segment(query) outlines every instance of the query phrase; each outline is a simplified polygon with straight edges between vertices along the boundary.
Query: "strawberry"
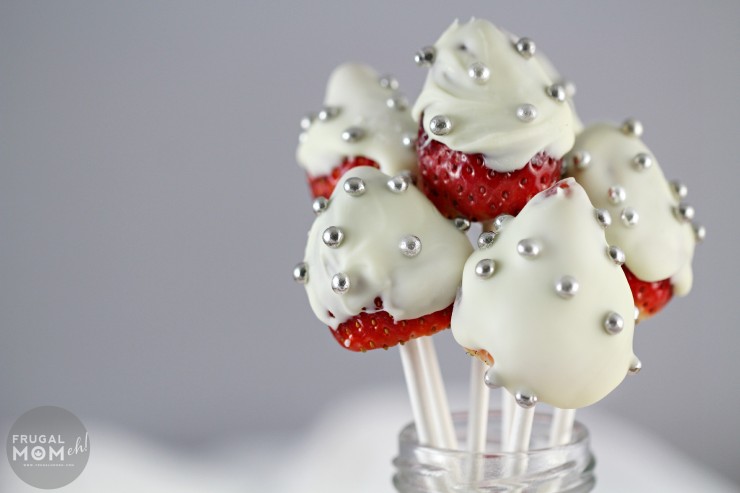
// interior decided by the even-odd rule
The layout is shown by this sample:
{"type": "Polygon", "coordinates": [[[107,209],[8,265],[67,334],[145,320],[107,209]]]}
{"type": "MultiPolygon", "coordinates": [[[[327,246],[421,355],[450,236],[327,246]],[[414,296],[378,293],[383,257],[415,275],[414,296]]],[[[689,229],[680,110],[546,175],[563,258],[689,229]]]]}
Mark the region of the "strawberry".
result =
{"type": "Polygon", "coordinates": [[[670,279],[666,279],[654,282],[644,281],[636,277],[625,265],[622,265],[633,295],[635,305],[639,310],[639,319],[644,320],[650,317],[662,309],[670,300],[673,294],[673,290],[670,279]]]}
{"type": "Polygon", "coordinates": [[[430,138],[421,126],[417,143],[420,173],[418,186],[436,206],[441,213],[449,218],[463,216],[474,221],[488,221],[502,214],[516,215],[533,196],[549,187],[560,178],[562,161],[544,153],[538,153],[521,169],[511,172],[498,172],[486,166],[483,154],[469,154],[451,149],[442,143],[430,138]]]}
{"type": "Polygon", "coordinates": [[[488,351],[482,349],[474,350],[466,349],[467,354],[472,357],[476,357],[482,361],[482,362],[488,366],[494,365],[494,359],[488,351]]]}
{"type": "Polygon", "coordinates": [[[361,166],[370,166],[379,169],[379,165],[373,160],[360,156],[354,157],[346,157],[341,164],[333,168],[330,174],[313,177],[307,176],[313,198],[323,197],[328,199],[332,193],[337,183],[347,170],[361,166]]]}
{"type": "Polygon", "coordinates": [[[370,312],[364,311],[341,324],[332,333],[339,344],[352,351],[362,352],[380,348],[387,349],[398,344],[403,344],[409,340],[419,337],[431,335],[449,327],[452,313],[452,305],[446,308],[415,319],[397,321],[387,312],[381,309],[383,305],[381,298],[375,298],[375,311],[370,312]]]}

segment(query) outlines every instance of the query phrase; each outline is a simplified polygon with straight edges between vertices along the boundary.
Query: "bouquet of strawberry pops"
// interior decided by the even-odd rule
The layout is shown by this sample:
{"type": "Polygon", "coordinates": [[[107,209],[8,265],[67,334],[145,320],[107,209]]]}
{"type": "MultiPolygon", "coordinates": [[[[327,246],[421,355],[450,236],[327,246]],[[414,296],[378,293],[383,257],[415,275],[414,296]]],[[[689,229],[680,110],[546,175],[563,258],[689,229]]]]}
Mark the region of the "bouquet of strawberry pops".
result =
{"type": "Polygon", "coordinates": [[[293,269],[294,280],[304,285],[313,311],[343,348],[360,352],[399,347],[419,442],[436,448],[459,449],[431,336],[448,328],[472,361],[467,451],[485,452],[490,388],[501,388],[503,405],[502,448],[506,451],[527,451],[537,402],[554,406],[550,444],[568,443],[576,410],[599,401],[642,366],[632,349],[635,324],[659,312],[674,295],[686,296],[692,285],[691,261],[696,243],[704,239],[705,229],[694,221],[694,209],[685,202],[687,187],[666,180],[657,160],[642,141],[643,126],[636,120],[583,126],[574,111],[574,86],[561,78],[531,39],[514,37],[486,21],[474,19],[466,23],[453,22],[433,46],[423,47],[415,56],[416,64],[429,70],[423,90],[412,107],[398,90],[398,81],[361,64],[342,64],[330,76],[323,108],[303,119],[297,158],[307,174],[316,218],[309,232],[304,259],[293,269]],[[469,239],[474,222],[481,225],[476,242],[469,239]]]}

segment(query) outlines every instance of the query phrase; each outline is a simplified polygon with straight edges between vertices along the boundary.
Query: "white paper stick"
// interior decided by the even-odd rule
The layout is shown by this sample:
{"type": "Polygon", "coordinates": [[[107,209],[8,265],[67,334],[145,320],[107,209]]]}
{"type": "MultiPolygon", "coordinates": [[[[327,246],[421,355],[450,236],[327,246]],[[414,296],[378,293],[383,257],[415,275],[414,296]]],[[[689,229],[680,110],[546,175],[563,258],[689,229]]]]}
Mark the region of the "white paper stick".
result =
{"type": "MultiPolygon", "coordinates": [[[[512,453],[521,452],[527,452],[529,448],[533,423],[535,412],[535,405],[527,409],[520,406],[516,405],[512,419],[510,436],[507,441],[507,447],[503,451],[512,453]]],[[[518,454],[508,458],[507,462],[505,463],[503,477],[516,477],[526,473],[528,466],[528,456],[518,454]]]]}
{"type": "MultiPolygon", "coordinates": [[[[469,396],[469,404],[466,449],[473,454],[481,454],[486,452],[490,398],[490,389],[485,385],[484,380],[487,365],[478,358],[474,356],[471,361],[469,396]]],[[[484,478],[484,469],[482,461],[474,458],[470,463],[470,467],[468,475],[471,484],[475,484],[484,478]]]]}
{"type": "Polygon", "coordinates": [[[411,340],[400,346],[401,359],[413,416],[420,445],[440,446],[440,440],[436,433],[432,424],[433,420],[431,414],[431,400],[424,382],[424,373],[421,367],[421,361],[418,340],[411,340]]]}
{"type": "Polygon", "coordinates": [[[575,409],[566,409],[554,408],[550,432],[549,443],[550,447],[553,447],[569,443],[571,439],[576,411],[575,409]]]}
{"type": "Polygon", "coordinates": [[[415,341],[419,348],[421,364],[421,368],[431,403],[431,409],[432,425],[435,429],[435,434],[440,440],[440,447],[455,450],[459,449],[448,400],[441,372],[437,355],[432,337],[421,337],[415,341]]]}
{"type": "Polygon", "coordinates": [[[509,439],[511,435],[511,431],[513,418],[517,405],[513,395],[505,388],[502,388],[500,392],[501,394],[501,417],[502,421],[501,428],[501,450],[509,450],[509,439]]]}
{"type": "Polygon", "coordinates": [[[528,409],[517,405],[515,409],[511,427],[511,433],[505,451],[510,452],[525,452],[529,450],[529,444],[531,436],[533,422],[535,411],[535,405],[528,409]]]}
{"type": "MultiPolygon", "coordinates": [[[[569,443],[571,440],[576,411],[575,409],[569,409],[553,408],[553,412],[549,438],[549,447],[555,447],[569,443]]],[[[549,484],[543,489],[542,493],[554,493],[561,490],[562,478],[560,478],[549,484]]]]}
{"type": "Polygon", "coordinates": [[[487,437],[487,431],[490,396],[490,389],[484,384],[484,378],[487,367],[479,358],[473,357],[471,362],[468,423],[467,434],[467,451],[474,453],[482,453],[486,451],[487,437]]]}

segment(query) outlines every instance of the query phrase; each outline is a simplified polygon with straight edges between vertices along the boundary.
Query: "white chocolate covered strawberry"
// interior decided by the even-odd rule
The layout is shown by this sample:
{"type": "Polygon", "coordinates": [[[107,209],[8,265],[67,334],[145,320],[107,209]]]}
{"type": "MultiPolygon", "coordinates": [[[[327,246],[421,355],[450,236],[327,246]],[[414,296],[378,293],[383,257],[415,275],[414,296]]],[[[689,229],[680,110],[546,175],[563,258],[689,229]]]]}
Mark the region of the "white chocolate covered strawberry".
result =
{"type": "Polygon", "coordinates": [[[620,383],[628,372],[639,370],[639,362],[633,353],[634,312],[631,292],[619,262],[621,251],[607,243],[602,226],[584,190],[572,179],[566,179],[534,197],[517,216],[501,223],[498,234],[486,233],[479,243],[483,247],[471,255],[464,267],[462,287],[453,310],[452,331],[457,342],[469,350],[487,352],[494,361],[487,376],[493,384],[505,387],[512,393],[567,409],[584,407],[602,399],[620,383]]]}
{"type": "Polygon", "coordinates": [[[550,64],[536,53],[534,42],[526,38],[517,39],[484,20],[473,19],[466,23],[453,22],[433,46],[422,49],[417,56],[417,63],[430,68],[423,90],[413,106],[412,114],[420,126],[417,148],[419,159],[419,186],[447,217],[461,215],[472,220],[488,221],[503,213],[515,214],[537,193],[547,188],[560,178],[562,157],[572,146],[577,123],[569,99],[569,85],[561,81],[550,64]]]}
{"type": "Polygon", "coordinates": [[[347,171],[326,205],[321,209],[309,233],[304,261],[296,267],[294,278],[305,285],[309,300],[315,315],[331,329],[334,336],[343,347],[356,351],[386,348],[413,338],[432,334],[448,327],[451,309],[462,274],[462,267],[472,249],[466,235],[451,221],[444,218],[406,176],[389,177],[373,167],[359,167],[347,171]]]}
{"type": "Polygon", "coordinates": [[[348,169],[360,166],[374,166],[392,177],[404,171],[415,172],[416,158],[414,148],[416,125],[410,116],[406,99],[398,90],[398,81],[391,76],[381,76],[369,66],[356,63],[346,63],[336,68],[329,77],[323,109],[302,119],[303,132],[300,137],[296,155],[297,161],[306,171],[313,196],[329,198],[337,182],[348,169]]]}
{"type": "Polygon", "coordinates": [[[667,181],[656,158],[640,138],[642,126],[634,120],[629,120],[621,127],[605,123],[590,125],[578,137],[573,150],[566,158],[569,175],[574,177],[584,188],[595,206],[606,211],[612,220],[606,231],[608,241],[619,246],[626,256],[625,271],[631,284],[636,305],[642,319],[652,316],[664,306],[673,295],[684,296],[690,291],[693,277],[691,263],[696,242],[704,238],[705,232],[703,226],[693,223],[694,209],[685,202],[686,189],[684,185],[667,181]]]}

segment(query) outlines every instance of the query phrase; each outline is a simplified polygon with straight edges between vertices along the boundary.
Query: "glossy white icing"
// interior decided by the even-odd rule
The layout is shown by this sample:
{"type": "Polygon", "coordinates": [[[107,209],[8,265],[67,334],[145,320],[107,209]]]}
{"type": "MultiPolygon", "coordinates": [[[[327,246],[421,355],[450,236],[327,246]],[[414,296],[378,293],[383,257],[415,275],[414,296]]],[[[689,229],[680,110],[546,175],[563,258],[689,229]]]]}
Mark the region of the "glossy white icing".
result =
{"type": "Polygon", "coordinates": [[[570,149],[574,141],[574,115],[568,102],[555,100],[546,94],[546,88],[558,81],[554,79],[557,75],[551,65],[537,54],[528,58],[518,53],[510,36],[487,21],[474,19],[463,24],[456,21],[446,30],[435,44],[436,58],[430,69],[423,89],[412,110],[413,117],[417,121],[423,116],[424,129],[433,138],[456,150],[484,154],[487,166],[497,171],[511,171],[522,168],[537,152],[545,151],[558,159],[570,149]],[[447,135],[436,135],[430,131],[430,122],[436,115],[445,115],[451,120],[452,129],[447,135]],[[482,83],[469,75],[470,66],[480,63],[490,71],[490,77],[482,83]],[[536,110],[536,117],[523,119],[516,114],[522,105],[532,105],[536,110]]]}
{"type": "MultiPolygon", "coordinates": [[[[573,128],[575,135],[576,135],[583,131],[584,125],[577,113],[575,106],[574,99],[576,91],[576,87],[574,83],[562,77],[555,67],[546,55],[540,50],[536,55],[540,63],[550,79],[554,81],[561,82],[565,85],[567,98],[566,101],[570,107],[573,119],[573,128]]],[[[509,35],[513,42],[517,39],[512,34],[509,35]]]]}
{"type": "Polygon", "coordinates": [[[416,166],[416,155],[413,146],[404,145],[403,139],[405,135],[415,139],[418,127],[412,119],[403,97],[397,90],[381,85],[379,75],[370,66],[354,63],[346,63],[336,68],[330,76],[324,101],[325,107],[338,108],[337,116],[324,120],[315,119],[301,136],[296,154],[297,162],[313,177],[326,175],[346,157],[362,156],[376,161],[384,173],[394,175],[406,170],[414,170],[416,166]],[[361,128],[365,135],[352,143],[342,139],[342,132],[353,127],[361,128]],[[388,103],[389,99],[394,99],[393,103],[388,103]]]}
{"type": "Polygon", "coordinates": [[[696,242],[691,224],[678,219],[673,210],[679,203],[664,175],[657,160],[639,137],[623,133],[616,125],[601,123],[588,126],[578,137],[572,153],[567,156],[568,171],[584,188],[595,206],[609,211],[613,219],[612,225],[605,230],[608,242],[619,246],[626,253],[626,265],[638,278],[647,281],[657,281],[670,278],[673,286],[674,294],[681,296],[689,293],[692,283],[692,272],[691,263],[696,242]],[[627,226],[620,218],[623,210],[630,207],[639,213],[639,221],[634,226],[627,226]],[[582,168],[572,165],[572,155],[587,152],[591,158],[589,165],[582,168]],[[608,196],[609,187],[621,187],[624,192],[624,201],[615,204],[608,196]],[[650,164],[647,168],[640,168],[635,161],[636,156],[645,154],[650,164]]]}
{"type": "Polygon", "coordinates": [[[358,196],[349,195],[341,185],[337,186],[330,200],[328,208],[317,217],[309,233],[305,256],[308,272],[308,281],[305,285],[312,309],[321,321],[333,328],[367,308],[370,312],[378,295],[383,301],[383,308],[397,320],[413,319],[445,308],[453,302],[462,276],[462,266],[472,250],[468,237],[441,215],[427,198],[412,184],[403,192],[392,191],[387,184],[390,177],[371,167],[358,167],[348,171],[341,183],[359,177],[364,183],[364,193],[358,196]],[[321,237],[330,226],[338,227],[343,233],[341,244],[334,248],[327,246],[321,237]],[[342,295],[332,290],[332,278],[338,273],[344,273],[350,280],[350,288],[342,295]],[[409,235],[416,236],[421,243],[420,251],[408,240],[409,235]],[[402,240],[407,248],[404,252],[400,247],[402,240]]]}
{"type": "Polygon", "coordinates": [[[521,391],[535,394],[540,401],[562,408],[577,408],[589,405],[603,398],[620,383],[636,360],[632,348],[634,325],[632,294],[622,269],[608,257],[604,232],[594,216],[594,210],[585,192],[573,179],[560,182],[567,190],[555,186],[535,196],[516,217],[505,224],[492,246],[473,253],[465,264],[461,291],[454,307],[451,328],[456,341],[467,349],[487,351],[495,359],[491,370],[496,382],[514,393],[521,391]],[[611,336],[604,328],[604,320],[611,311],[621,315],[624,325],[620,333],[611,336]],[[479,263],[488,259],[495,263],[494,273],[488,277],[475,272],[479,263]],[[578,283],[574,294],[568,296],[567,280],[563,276],[570,276],[578,283]],[[561,280],[562,292],[558,295],[557,282],[561,280]]]}

